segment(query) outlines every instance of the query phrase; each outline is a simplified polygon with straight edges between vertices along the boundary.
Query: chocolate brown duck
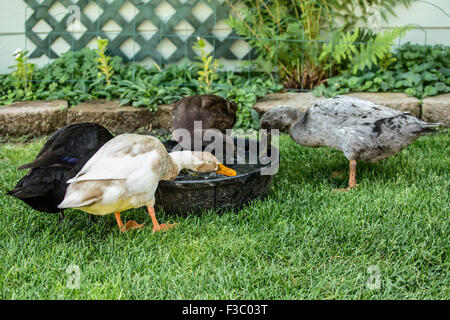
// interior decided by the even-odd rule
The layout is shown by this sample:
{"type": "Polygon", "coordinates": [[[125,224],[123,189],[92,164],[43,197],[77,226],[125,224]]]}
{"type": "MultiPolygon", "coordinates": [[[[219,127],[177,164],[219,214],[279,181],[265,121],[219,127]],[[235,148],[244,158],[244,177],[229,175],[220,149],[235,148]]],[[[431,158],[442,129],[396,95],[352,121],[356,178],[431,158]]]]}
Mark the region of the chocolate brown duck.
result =
{"type": "MultiPolygon", "coordinates": [[[[232,129],[236,121],[237,104],[212,94],[206,94],[204,95],[194,95],[183,98],[175,104],[172,115],[173,119],[173,130],[175,133],[177,129],[184,129],[188,131],[191,137],[191,141],[184,141],[174,134],[174,139],[178,141],[185,149],[194,150],[194,121],[201,121],[202,127],[202,135],[208,130],[218,131],[217,135],[221,135],[225,144],[229,144],[234,147],[233,139],[226,135],[226,129],[232,129]]],[[[203,141],[202,148],[211,142],[203,141]]]]}

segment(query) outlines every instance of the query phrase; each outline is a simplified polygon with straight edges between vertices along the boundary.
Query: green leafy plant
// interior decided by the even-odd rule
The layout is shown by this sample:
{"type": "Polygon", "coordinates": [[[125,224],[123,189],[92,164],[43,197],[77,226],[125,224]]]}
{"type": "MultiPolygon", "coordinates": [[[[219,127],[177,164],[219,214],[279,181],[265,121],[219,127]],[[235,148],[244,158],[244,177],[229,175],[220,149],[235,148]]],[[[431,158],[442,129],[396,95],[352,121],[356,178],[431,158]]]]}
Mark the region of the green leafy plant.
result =
{"type": "Polygon", "coordinates": [[[279,85],[276,85],[272,79],[264,79],[263,77],[259,78],[247,79],[237,76],[234,74],[230,73],[227,80],[228,86],[219,86],[220,90],[214,92],[218,95],[226,99],[236,102],[238,107],[235,128],[244,130],[253,129],[259,129],[260,121],[258,113],[252,108],[257,99],[263,97],[269,93],[281,90],[283,86],[279,85]]]}
{"type": "MultiPolygon", "coordinates": [[[[206,91],[199,86],[198,72],[202,70],[197,64],[186,61],[180,65],[146,67],[136,64],[126,66],[119,57],[112,57],[108,65],[112,68],[111,85],[107,86],[101,84],[106,80],[103,76],[98,78],[97,60],[98,56],[95,50],[86,48],[79,51],[68,51],[44,67],[35,69],[31,86],[32,95],[25,96],[15,88],[13,74],[0,75],[0,105],[8,104],[18,100],[53,100],[62,99],[67,100],[70,106],[76,105],[84,101],[95,99],[119,100],[122,105],[130,105],[138,107],[146,107],[155,112],[158,105],[172,103],[184,96],[202,93],[206,91]]],[[[211,87],[210,92],[235,101],[238,105],[237,122],[235,128],[244,129],[256,128],[260,125],[258,119],[252,107],[257,98],[271,92],[279,90],[283,87],[274,84],[273,80],[261,73],[249,74],[215,71],[214,83],[211,87]]]]}
{"type": "Polygon", "coordinates": [[[12,75],[12,79],[14,80],[14,84],[17,89],[21,89],[24,91],[25,95],[29,95],[31,90],[32,84],[33,74],[35,69],[35,65],[33,63],[29,63],[27,57],[28,51],[23,50],[19,48],[13,54],[15,62],[16,61],[14,66],[10,67],[13,70],[12,75]]]}
{"type": "MultiPolygon", "coordinates": [[[[98,77],[98,64],[96,60],[99,57],[95,50],[85,48],[79,51],[69,51],[63,54],[51,63],[35,71],[34,91],[36,98],[49,100],[64,99],[68,101],[70,105],[75,105],[81,102],[92,99],[99,98],[114,99],[114,86],[103,86],[105,79],[104,77],[98,77]]],[[[126,70],[120,57],[111,57],[109,64],[112,68],[114,74],[111,79],[117,81],[126,70]]]]}
{"type": "Polygon", "coordinates": [[[105,77],[107,85],[111,85],[111,78],[114,73],[113,68],[110,63],[111,61],[111,57],[107,55],[106,56],[106,51],[108,44],[109,40],[107,39],[103,39],[99,37],[97,40],[97,44],[98,48],[96,52],[98,56],[96,59],[98,66],[97,66],[101,73],[97,76],[101,77],[102,73],[104,77],[105,77]]]}
{"type": "Polygon", "coordinates": [[[202,89],[206,92],[210,92],[214,81],[217,79],[217,75],[216,71],[218,67],[218,62],[211,54],[206,52],[206,44],[205,39],[199,37],[193,47],[195,49],[200,50],[200,57],[196,57],[199,61],[194,63],[201,69],[197,72],[198,76],[198,81],[202,89]]]}
{"type": "MultiPolygon", "coordinates": [[[[275,0],[271,1],[253,0],[244,1],[249,8],[243,10],[235,6],[232,0],[226,0],[233,10],[233,15],[227,19],[227,23],[239,34],[247,38],[250,46],[257,51],[259,64],[265,71],[270,73],[276,70],[285,88],[300,89],[311,89],[319,85],[335,72],[352,68],[358,69],[375,64],[384,59],[387,54],[386,49],[390,49],[391,38],[402,30],[396,29],[392,33],[387,32],[377,35],[370,32],[353,32],[356,22],[363,23],[368,19],[363,15],[358,15],[354,13],[357,8],[366,13],[377,6],[385,19],[386,11],[391,12],[395,1],[369,0],[275,0]],[[338,69],[330,58],[334,51],[332,44],[324,45],[329,39],[330,34],[333,43],[339,42],[342,50],[336,54],[339,58],[340,65],[338,69]],[[357,41],[362,40],[362,34],[369,37],[364,40],[369,40],[366,45],[356,45],[357,41]],[[341,26],[336,23],[338,16],[344,18],[345,23],[341,26]],[[388,41],[382,46],[382,41],[388,41]]],[[[409,4],[410,0],[405,0],[400,3],[409,4]]]]}
{"type": "Polygon", "coordinates": [[[419,98],[450,92],[450,47],[439,45],[432,46],[416,45],[406,43],[400,47],[388,57],[389,61],[395,61],[395,64],[381,65],[377,67],[373,67],[367,72],[359,71],[355,74],[350,72],[328,79],[326,85],[323,84],[315,89],[314,94],[317,96],[323,95],[328,97],[351,92],[367,91],[368,92],[403,92],[411,96],[419,98]]]}

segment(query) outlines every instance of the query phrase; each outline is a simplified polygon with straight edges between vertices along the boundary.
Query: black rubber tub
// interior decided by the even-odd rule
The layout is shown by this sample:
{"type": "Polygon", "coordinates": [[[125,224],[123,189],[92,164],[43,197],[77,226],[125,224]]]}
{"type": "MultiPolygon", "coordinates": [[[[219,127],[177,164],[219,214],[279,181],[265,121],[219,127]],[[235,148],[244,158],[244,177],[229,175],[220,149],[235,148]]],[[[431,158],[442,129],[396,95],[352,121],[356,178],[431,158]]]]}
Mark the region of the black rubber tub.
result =
{"type": "MultiPolygon", "coordinates": [[[[257,199],[262,199],[266,197],[270,189],[274,175],[261,175],[261,169],[270,167],[270,163],[265,165],[259,163],[253,165],[227,164],[227,166],[236,170],[238,174],[233,177],[229,177],[213,173],[180,174],[175,180],[169,181],[160,181],[155,195],[156,201],[156,207],[163,208],[165,212],[173,214],[196,213],[201,213],[207,210],[217,209],[222,210],[237,210],[252,200],[257,199]]],[[[170,153],[177,143],[174,141],[165,141],[163,144],[170,153]]],[[[248,162],[249,156],[249,139],[238,138],[245,141],[246,155],[246,162],[248,162]]],[[[270,147],[268,153],[269,158],[274,151],[277,156],[278,150],[274,147],[270,147]]],[[[237,137],[233,141],[237,144],[237,137]]]]}

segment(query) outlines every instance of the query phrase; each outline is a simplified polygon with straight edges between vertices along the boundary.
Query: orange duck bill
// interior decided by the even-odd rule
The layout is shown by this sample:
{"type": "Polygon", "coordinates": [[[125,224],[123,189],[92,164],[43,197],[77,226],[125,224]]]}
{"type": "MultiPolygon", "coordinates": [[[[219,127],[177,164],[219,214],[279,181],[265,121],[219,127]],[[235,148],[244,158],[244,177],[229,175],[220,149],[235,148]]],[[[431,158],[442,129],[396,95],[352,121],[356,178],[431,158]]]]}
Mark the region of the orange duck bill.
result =
{"type": "Polygon", "coordinates": [[[218,166],[218,170],[215,171],[216,173],[221,174],[227,176],[236,176],[237,174],[238,173],[234,170],[222,164],[219,164],[218,166]]]}

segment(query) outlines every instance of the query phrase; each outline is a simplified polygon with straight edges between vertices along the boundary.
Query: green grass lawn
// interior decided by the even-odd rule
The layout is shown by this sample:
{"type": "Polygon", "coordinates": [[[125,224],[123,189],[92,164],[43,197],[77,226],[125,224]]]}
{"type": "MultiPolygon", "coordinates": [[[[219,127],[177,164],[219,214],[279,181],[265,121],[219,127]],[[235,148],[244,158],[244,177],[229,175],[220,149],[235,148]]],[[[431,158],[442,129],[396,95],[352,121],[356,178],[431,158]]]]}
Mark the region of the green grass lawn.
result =
{"type": "Polygon", "coordinates": [[[41,139],[26,143],[5,143],[0,146],[0,299],[279,299],[449,299],[450,203],[450,133],[441,132],[433,136],[423,137],[398,155],[377,164],[359,163],[357,175],[359,188],[347,193],[337,192],[332,189],[347,186],[348,164],[342,153],[324,148],[314,149],[298,146],[286,136],[280,138],[282,162],[268,198],[263,201],[255,201],[238,212],[207,212],[202,215],[171,216],[157,211],[159,221],[179,222],[178,227],[166,233],[152,234],[150,219],[144,208],[125,212],[121,217],[147,223],[147,228],[120,235],[113,215],[100,217],[94,225],[82,211],[67,210],[65,222],[58,222],[58,215],[36,212],[18,200],[3,195],[24,173],[14,168],[33,159],[46,139],[41,139]],[[66,272],[70,265],[76,265],[81,269],[79,289],[69,289],[67,284],[75,276],[66,272]],[[369,289],[367,283],[373,273],[367,271],[371,265],[379,268],[381,288],[369,289]]]}

